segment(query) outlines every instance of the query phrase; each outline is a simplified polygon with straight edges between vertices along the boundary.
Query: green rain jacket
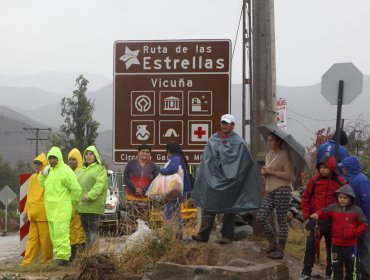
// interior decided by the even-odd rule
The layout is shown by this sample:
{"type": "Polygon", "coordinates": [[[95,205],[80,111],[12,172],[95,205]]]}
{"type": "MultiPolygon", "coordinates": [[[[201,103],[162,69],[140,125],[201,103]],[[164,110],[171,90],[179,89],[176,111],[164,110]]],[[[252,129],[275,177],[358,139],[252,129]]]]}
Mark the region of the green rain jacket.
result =
{"type": "Polygon", "coordinates": [[[72,203],[79,200],[81,195],[81,188],[78,182],[76,175],[70,167],[64,163],[61,151],[58,147],[52,147],[47,156],[47,158],[54,155],[58,160],[56,167],[51,167],[47,176],[45,176],[42,172],[38,175],[38,179],[41,186],[45,188],[44,198],[47,217],[48,221],[54,222],[63,221],[70,221],[72,212],[72,203]]]}
{"type": "Polygon", "coordinates": [[[84,155],[88,151],[92,151],[95,155],[96,161],[88,166],[85,161],[81,170],[77,174],[79,182],[82,188],[82,197],[87,193],[89,200],[86,202],[80,201],[79,208],[80,213],[100,214],[100,215],[104,214],[107,193],[108,183],[107,171],[102,163],[99,155],[97,150],[95,146],[90,146],[85,150],[84,155]]]}

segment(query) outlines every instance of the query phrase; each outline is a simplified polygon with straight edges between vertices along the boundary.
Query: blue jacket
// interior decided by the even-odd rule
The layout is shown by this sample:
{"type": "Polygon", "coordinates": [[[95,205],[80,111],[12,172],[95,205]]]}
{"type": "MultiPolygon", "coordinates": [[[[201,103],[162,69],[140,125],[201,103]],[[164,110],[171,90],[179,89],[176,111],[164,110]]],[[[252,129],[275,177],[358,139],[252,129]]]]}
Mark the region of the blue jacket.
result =
{"type": "Polygon", "coordinates": [[[169,163],[165,168],[161,168],[159,172],[163,175],[169,175],[177,173],[180,163],[183,170],[184,180],[184,189],[182,197],[179,200],[182,202],[186,196],[186,194],[190,191],[191,187],[188,171],[186,167],[185,163],[181,156],[174,154],[171,159],[169,163]]]}
{"type": "MultiPolygon", "coordinates": [[[[333,140],[329,140],[321,145],[318,150],[317,152],[317,156],[316,163],[317,165],[323,157],[325,155],[330,156],[330,155],[334,156],[335,150],[335,141],[333,140]]],[[[342,161],[345,158],[349,157],[349,155],[347,151],[344,146],[340,145],[339,148],[339,158],[338,163],[342,161]]]]}
{"type": "MultiPolygon", "coordinates": [[[[319,163],[324,156],[335,156],[335,141],[333,140],[329,140],[321,145],[317,151],[316,165],[319,163]]],[[[347,151],[344,146],[340,145],[339,148],[339,156],[338,163],[342,162],[345,158],[349,157],[349,155],[347,151]]],[[[343,175],[340,168],[338,170],[340,175],[343,175]]]]}
{"type": "Polygon", "coordinates": [[[346,169],[347,173],[346,178],[348,182],[352,187],[355,194],[356,199],[355,201],[357,205],[361,208],[370,224],[370,181],[365,174],[362,173],[362,169],[360,161],[357,157],[352,156],[344,159],[340,165],[346,169]]]}

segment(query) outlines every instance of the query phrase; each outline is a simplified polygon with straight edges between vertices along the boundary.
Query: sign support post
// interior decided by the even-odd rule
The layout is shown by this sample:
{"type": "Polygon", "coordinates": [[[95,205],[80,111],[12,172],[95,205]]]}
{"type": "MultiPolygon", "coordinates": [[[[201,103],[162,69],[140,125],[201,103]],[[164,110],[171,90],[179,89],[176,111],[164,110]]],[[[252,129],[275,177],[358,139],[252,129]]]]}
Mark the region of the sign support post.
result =
{"type": "Polygon", "coordinates": [[[335,147],[335,151],[334,153],[337,164],[339,161],[339,153],[340,137],[340,133],[339,133],[341,126],[342,107],[343,99],[343,93],[344,81],[342,80],[340,80],[338,86],[339,84],[338,91],[337,109],[336,128],[335,147]]]}

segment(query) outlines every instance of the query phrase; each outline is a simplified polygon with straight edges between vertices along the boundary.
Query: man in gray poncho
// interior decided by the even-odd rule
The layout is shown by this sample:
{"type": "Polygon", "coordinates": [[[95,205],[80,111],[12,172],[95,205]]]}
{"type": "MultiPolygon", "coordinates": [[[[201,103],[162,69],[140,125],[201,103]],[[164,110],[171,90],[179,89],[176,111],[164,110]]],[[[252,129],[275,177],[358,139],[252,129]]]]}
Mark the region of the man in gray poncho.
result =
{"type": "Polygon", "coordinates": [[[244,141],[238,134],[234,132],[235,117],[229,114],[226,114],[221,117],[221,130],[210,137],[208,141],[205,149],[192,194],[192,199],[202,210],[202,217],[200,230],[197,235],[193,235],[192,239],[198,242],[208,242],[214,223],[216,213],[224,213],[221,231],[222,237],[218,242],[221,244],[228,244],[233,241],[235,224],[234,223],[236,213],[242,212],[247,210],[258,209],[260,199],[256,171],[251,155],[244,141]]]}

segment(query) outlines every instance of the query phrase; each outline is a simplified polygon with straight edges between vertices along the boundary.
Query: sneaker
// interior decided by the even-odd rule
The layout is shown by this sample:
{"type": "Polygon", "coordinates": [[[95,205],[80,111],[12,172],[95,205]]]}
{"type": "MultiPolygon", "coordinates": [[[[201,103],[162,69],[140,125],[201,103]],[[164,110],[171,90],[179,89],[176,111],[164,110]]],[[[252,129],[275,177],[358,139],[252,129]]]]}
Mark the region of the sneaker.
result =
{"type": "Polygon", "coordinates": [[[309,280],[310,278],[310,276],[302,274],[301,273],[299,280],[309,280]]]}
{"type": "Polygon", "coordinates": [[[232,240],[226,237],[223,237],[217,241],[217,243],[222,244],[228,244],[232,243],[232,240]]]}

